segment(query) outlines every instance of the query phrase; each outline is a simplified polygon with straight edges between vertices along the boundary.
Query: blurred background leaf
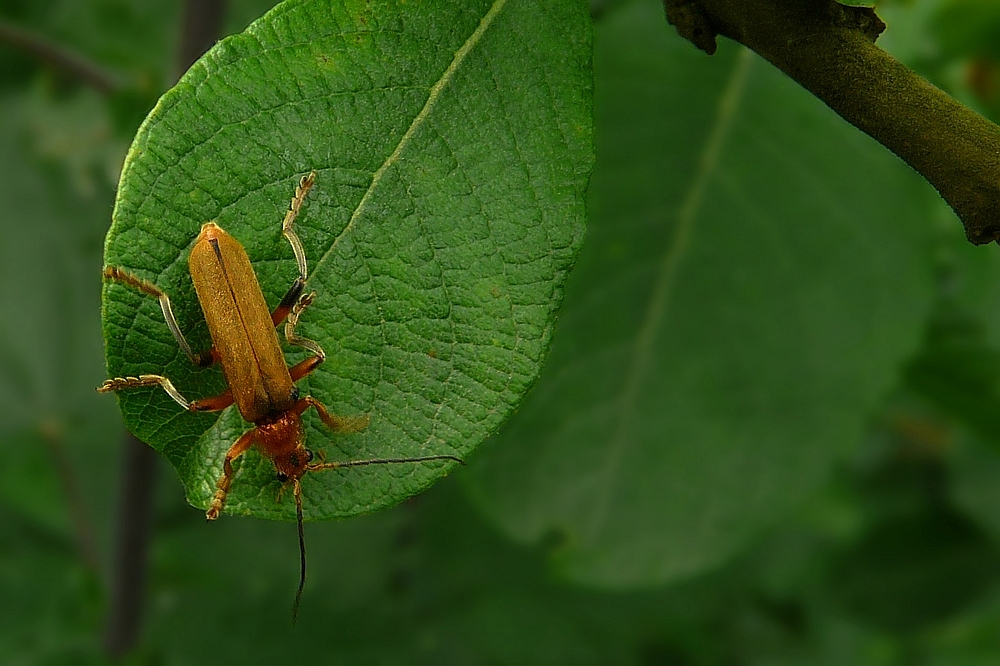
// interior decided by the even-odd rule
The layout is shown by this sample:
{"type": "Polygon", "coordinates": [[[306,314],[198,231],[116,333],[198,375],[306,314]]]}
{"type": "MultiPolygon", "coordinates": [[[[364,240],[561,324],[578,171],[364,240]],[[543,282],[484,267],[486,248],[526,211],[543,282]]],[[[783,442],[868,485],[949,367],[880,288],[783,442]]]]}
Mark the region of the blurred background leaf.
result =
{"type": "MultiPolygon", "coordinates": [[[[773,168],[801,163],[828,175],[824,187],[855,183],[863,211],[846,194],[834,202],[876,227],[903,210],[928,226],[926,253],[912,249],[921,239],[879,239],[876,253],[886,267],[918,255],[918,283],[891,288],[902,297],[927,288],[924,323],[913,325],[906,305],[888,305],[902,319],[886,328],[912,326],[911,356],[898,358],[893,375],[876,356],[882,395],[871,398],[858,437],[817,453],[807,478],[792,485],[794,504],[773,488],[784,515],[742,518],[725,531],[730,549],[702,572],[630,590],[603,591],[568,580],[571,543],[551,530],[507,526],[508,504],[483,500],[483,476],[534,488],[580,467],[580,456],[521,462],[508,476],[492,468],[505,449],[522,450],[504,432],[473,465],[398,508],[350,521],[310,525],[310,576],[297,630],[291,630],[288,610],[297,577],[294,526],[250,519],[226,519],[207,526],[172,478],[159,484],[149,592],[141,641],[128,664],[359,663],[511,664],[548,663],[733,665],[738,664],[995,664],[1000,654],[1000,596],[996,578],[1000,523],[1000,456],[992,424],[1000,334],[1000,265],[996,247],[969,247],[948,208],[931,197],[886,188],[881,200],[864,179],[893,163],[755,61],[728,141],[763,126],[770,146],[785,136],[770,114],[801,130],[777,157],[763,147],[728,183],[731,188],[767,182],[782,208],[813,211],[798,233],[830,234],[851,227],[826,220],[813,190],[778,187],[773,168]],[[845,166],[830,154],[857,157],[855,173],[833,178],[845,166]]],[[[180,26],[175,2],[1,1],[0,19],[31,29],[98,62],[126,83],[145,70],[152,93],[133,95],[129,114],[115,111],[116,101],[0,43],[0,301],[5,315],[0,335],[0,664],[108,663],[100,644],[121,433],[113,403],[91,393],[104,377],[98,319],[100,254],[124,147],[169,75],[180,26]]],[[[702,102],[687,125],[651,122],[684,81],[694,101],[722,88],[738,54],[704,57],[672,35],[654,5],[612,0],[596,4],[598,38],[642,16],[648,19],[615,53],[599,52],[596,90],[634,90],[633,112],[651,120],[618,125],[608,96],[596,122],[601,153],[585,269],[619,262],[609,219],[626,229],[645,225],[652,246],[690,172],[650,187],[641,163],[624,154],[605,165],[609,142],[640,146],[635,159],[692,160],[681,148],[699,143],[717,107],[702,102]],[[643,55],[650,39],[667,49],[664,63],[643,55]],[[629,218],[612,218],[612,203],[637,212],[629,218]]],[[[895,0],[878,6],[890,27],[880,42],[964,101],[994,114],[967,74],[981,55],[946,49],[937,25],[953,3],[946,0],[895,0]]],[[[715,190],[704,206],[725,211],[725,234],[753,234],[751,214],[729,212],[724,190],[715,190]]],[[[239,31],[268,8],[269,3],[229,1],[226,32],[239,31]]],[[[596,323],[594,338],[554,351],[552,369],[624,321],[596,323]]],[[[766,479],[781,460],[767,445],[751,460],[766,479]]],[[[982,31],[981,19],[953,23],[958,45],[982,31]]],[[[735,268],[747,261],[721,239],[702,251],[730,256],[735,268]]],[[[844,248],[834,247],[802,267],[821,266],[844,248]]],[[[705,301],[708,315],[731,295],[721,291],[705,301]]],[[[607,390],[581,378],[574,395],[607,390]]],[[[833,289],[820,302],[859,298],[833,289]]],[[[701,372],[727,377],[727,365],[699,368],[701,372]]],[[[861,354],[821,354],[831,364],[861,354]]],[[[838,243],[876,232],[866,226],[838,243]]],[[[795,351],[801,338],[777,341],[795,351]]],[[[642,283],[623,302],[650,290],[642,283]]],[[[803,175],[783,167],[792,184],[803,175]]]]}
{"type": "Polygon", "coordinates": [[[656,3],[636,3],[603,20],[596,33],[597,112],[599,162],[592,184],[589,242],[572,278],[545,377],[506,429],[472,465],[470,486],[482,505],[515,539],[536,542],[549,531],[563,542],[558,566],[575,581],[611,587],[664,583],[719,565],[827,482],[835,464],[856,447],[872,409],[897,379],[899,363],[913,353],[933,295],[929,263],[932,195],[912,172],[750,52],[727,48],[705,60],[659,20],[656,3]]]}

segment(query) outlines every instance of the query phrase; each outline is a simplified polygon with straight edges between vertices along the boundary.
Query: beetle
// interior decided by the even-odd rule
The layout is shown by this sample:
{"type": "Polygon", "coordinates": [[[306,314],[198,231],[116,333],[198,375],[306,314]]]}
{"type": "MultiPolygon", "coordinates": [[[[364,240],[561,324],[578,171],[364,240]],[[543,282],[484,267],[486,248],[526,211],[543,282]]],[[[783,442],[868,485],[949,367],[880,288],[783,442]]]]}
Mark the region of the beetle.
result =
{"type": "Polygon", "coordinates": [[[354,433],[368,426],[369,416],[340,416],[330,412],[320,401],[309,395],[301,397],[295,383],[322,365],[327,355],[319,344],[296,334],[299,318],[317,294],[305,292],[308,270],[304,248],[293,226],[307,195],[317,180],[315,171],[301,178],[282,224],[282,234],[290,244],[300,272],[276,308],[270,312],[246,252],[240,243],[212,221],[204,224],[189,253],[189,270],[213,343],[209,352],[195,354],[174,317],[168,294],[153,284],[117,266],[105,267],[102,277],[158,299],[167,326],[187,358],[197,366],[221,365],[228,389],[216,396],[188,401],[166,376],[152,374],[108,379],[96,390],[103,393],[135,388],[159,386],[184,409],[193,412],[217,412],[235,404],[243,418],[254,425],[228,448],[213,497],[205,514],[209,521],[219,518],[234,477],[233,462],[254,445],[274,466],[279,482],[293,485],[300,551],[300,581],[293,609],[295,616],[305,584],[306,568],[301,479],[308,472],[358,466],[417,463],[448,460],[464,463],[458,456],[444,454],[404,458],[376,458],[346,461],[326,461],[321,451],[317,462],[312,451],[306,447],[301,415],[311,407],[333,433],[354,433]],[[310,351],[311,356],[290,368],[286,365],[276,328],[283,323],[286,342],[310,351]]]}

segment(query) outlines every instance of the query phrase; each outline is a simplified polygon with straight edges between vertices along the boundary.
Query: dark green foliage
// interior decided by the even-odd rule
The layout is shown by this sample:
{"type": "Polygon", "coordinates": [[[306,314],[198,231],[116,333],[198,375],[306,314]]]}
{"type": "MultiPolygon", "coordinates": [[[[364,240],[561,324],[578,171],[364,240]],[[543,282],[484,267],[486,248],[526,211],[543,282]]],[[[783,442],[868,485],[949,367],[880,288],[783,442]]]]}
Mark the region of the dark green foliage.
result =
{"type": "Polygon", "coordinates": [[[896,380],[899,364],[912,353],[932,295],[927,259],[931,214],[925,185],[904,166],[751,53],[724,46],[711,60],[690,48],[659,21],[654,4],[635,4],[605,19],[596,32],[597,101],[598,165],[592,184],[589,242],[572,277],[547,372],[524,407],[473,468],[472,490],[487,511],[518,539],[532,541],[551,528],[567,534],[559,566],[574,580],[611,587],[668,582],[722,562],[811,494],[858,441],[871,410],[896,380]],[[525,468],[546,469],[545,474],[523,474],[525,468]]]}
{"type": "MultiPolygon", "coordinates": [[[[127,664],[515,664],[828,665],[994,664],[1000,655],[1000,461],[996,415],[1000,344],[1000,258],[995,247],[970,247],[949,212],[904,168],[773,71],[724,43],[710,59],[670,32],[656,2],[607,2],[595,24],[597,166],[590,195],[588,236],[567,287],[548,362],[520,411],[470,458],[470,466],[391,510],[348,520],[308,524],[309,579],[295,630],[288,615],[297,580],[295,528],[287,523],[226,516],[210,525],[185,502],[183,485],[166,464],[160,469],[142,635],[127,664]],[[677,240],[678,220],[691,200],[686,239],[660,319],[650,316],[661,260],[677,240]],[[617,463],[603,424],[631,372],[637,389],[617,463]],[[710,168],[700,167],[728,90],[735,100],[710,168]],[[648,367],[629,364],[644,321],[650,322],[648,367]],[[587,532],[601,497],[607,498],[606,529],[587,532]],[[690,197],[701,173],[704,190],[690,197]]],[[[144,103],[135,72],[158,94],[173,61],[177,2],[0,2],[0,15],[59,41],[122,75],[127,85],[111,100],[32,62],[0,79],[0,560],[0,664],[108,664],[101,643],[110,572],[121,431],[114,399],[92,392],[105,376],[98,311],[102,251],[127,134],[144,103]]],[[[179,226],[162,266],[117,236],[118,258],[131,254],[174,289],[193,339],[208,344],[185,276],[184,251],[204,216],[217,216],[245,242],[272,302],[293,276],[291,254],[276,230],[297,174],[318,166],[322,178],[301,219],[319,290],[342,299],[349,279],[318,260],[329,232],[321,222],[365,182],[302,159],[252,197],[225,209],[164,189],[179,226]]],[[[126,361],[151,372],[168,368],[194,397],[218,387],[219,377],[186,368],[153,302],[118,291],[152,339],[125,349],[126,361]]],[[[887,43],[906,53],[936,54],[935,1],[887,6],[887,43]]],[[[312,312],[303,325],[331,351],[330,376],[303,386],[319,394],[335,379],[364,383],[342,359],[365,339],[327,330],[333,305],[312,312]]],[[[373,261],[391,277],[415,268],[409,237],[394,227],[373,261]]],[[[438,196],[452,181],[438,169],[423,183],[434,204],[411,219],[462,215],[462,198],[438,196]]],[[[237,479],[260,506],[277,513],[273,472],[251,463],[237,479]]],[[[246,425],[231,413],[197,442],[217,456],[246,425]]],[[[262,3],[231,0],[227,25],[236,32],[265,11],[262,3]]],[[[175,405],[149,392],[163,410],[142,427],[185,432],[175,405]]],[[[409,315],[437,301],[399,287],[389,315],[409,315]]],[[[403,328],[391,322],[402,381],[417,369],[403,328]]],[[[505,173],[510,161],[488,162],[492,141],[473,144],[485,174],[505,173]]],[[[488,303],[495,285],[476,273],[460,286],[488,303]]],[[[371,440],[339,436],[330,454],[359,455],[371,440]]],[[[442,155],[423,144],[405,166],[433,168],[442,155]]],[[[343,411],[367,409],[340,388],[322,396],[343,411]]],[[[389,212],[405,198],[386,198],[378,220],[394,226],[409,218],[389,212]]],[[[387,77],[414,73],[423,61],[402,60],[384,69],[387,77]]],[[[512,38],[497,46],[497,63],[521,60],[512,38]]],[[[536,90],[517,85],[505,102],[535,100],[536,90]]],[[[522,189],[510,186],[499,210],[521,204],[522,189]]],[[[400,112],[342,129],[361,134],[400,112]]],[[[521,16],[517,38],[541,27],[521,16]]],[[[260,159],[231,169],[277,169],[260,159]]],[[[521,399],[511,392],[491,418],[521,399]]],[[[489,330],[503,344],[503,316],[489,330]]],[[[444,36],[457,23],[429,21],[444,36]]],[[[958,71],[943,55],[933,70],[958,71]]]]}

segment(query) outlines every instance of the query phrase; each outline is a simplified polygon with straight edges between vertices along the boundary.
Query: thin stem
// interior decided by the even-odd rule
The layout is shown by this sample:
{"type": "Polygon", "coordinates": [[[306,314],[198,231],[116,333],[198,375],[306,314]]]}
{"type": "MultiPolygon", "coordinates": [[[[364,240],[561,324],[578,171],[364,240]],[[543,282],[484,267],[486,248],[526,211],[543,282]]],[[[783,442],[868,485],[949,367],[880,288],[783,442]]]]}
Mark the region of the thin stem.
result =
{"type": "Polygon", "coordinates": [[[55,465],[68,506],[79,553],[86,567],[92,571],[99,579],[102,573],[101,562],[97,547],[94,529],[78,479],[65,449],[63,431],[57,423],[43,422],[40,428],[41,434],[55,465]]]}
{"type": "Polygon", "coordinates": [[[152,500],[157,460],[157,452],[127,432],[123,442],[123,478],[120,492],[118,526],[111,583],[109,609],[105,627],[104,640],[105,649],[112,658],[122,657],[132,649],[137,641],[143,605],[152,517],[152,500]]]}
{"type": "Polygon", "coordinates": [[[81,54],[65,48],[42,36],[4,21],[0,21],[0,42],[9,45],[78,79],[94,88],[102,94],[110,95],[121,87],[118,78],[81,54]]]}
{"type": "MultiPolygon", "coordinates": [[[[124,474],[120,499],[120,513],[109,609],[105,630],[105,648],[111,657],[118,658],[130,652],[137,644],[145,592],[145,578],[153,519],[153,491],[158,453],[131,435],[126,436],[124,448],[124,474]]],[[[185,4],[181,45],[177,58],[177,77],[214,44],[220,34],[225,10],[225,0],[187,0],[185,4]]]]}

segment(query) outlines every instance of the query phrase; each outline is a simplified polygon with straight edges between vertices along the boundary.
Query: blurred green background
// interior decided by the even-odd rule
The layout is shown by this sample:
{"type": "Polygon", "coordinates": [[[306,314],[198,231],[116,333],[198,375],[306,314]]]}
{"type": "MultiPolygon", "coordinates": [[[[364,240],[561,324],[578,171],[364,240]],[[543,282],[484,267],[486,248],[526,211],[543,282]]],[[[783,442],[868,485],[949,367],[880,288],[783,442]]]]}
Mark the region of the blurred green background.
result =
{"type": "MultiPolygon", "coordinates": [[[[490,467],[503,465],[504,432],[473,465],[394,510],[345,522],[308,525],[310,577],[296,629],[288,614],[298,575],[294,525],[228,517],[209,526],[185,501],[172,469],[159,464],[148,579],[139,643],[125,660],[136,664],[353,663],[520,664],[993,664],[1000,661],[1000,266],[996,247],[968,247],[951,212],[924,187],[913,201],[878,201],[880,209],[903,209],[932,222],[915,255],[932,280],[911,287],[926,300],[913,351],[892,370],[892,386],[867,417],[864,434],[805,485],[788,484],[797,509],[756,520],[750,535],[709,563],[664,583],[588,584],[564,566],[565,534],[520,530],[489,488],[490,467]]],[[[102,91],[0,39],[0,474],[0,664],[76,664],[109,662],[102,640],[112,570],[123,433],[114,401],[92,390],[105,377],[99,321],[101,251],[123,155],[139,122],[172,78],[181,27],[181,3],[149,0],[0,0],[0,19],[110,71],[115,87],[102,91]]],[[[896,0],[878,5],[890,28],[879,43],[938,85],[995,120],[1000,119],[1000,5],[992,0],[896,0]]],[[[630,131],[601,92],[617,86],[633,47],[625,28],[644,20],[657,43],[710,71],[714,61],[693,51],[647,6],[612,1],[595,3],[598,168],[604,183],[630,184],[625,193],[637,207],[662,195],[653,178],[646,186],[627,156],[600,152],[604,136],[628,146],[630,131]]],[[[678,81],[652,66],[626,102],[641,113],[663,103],[659,91],[678,81]]],[[[259,0],[229,0],[223,34],[240,31],[273,4],[259,0]]],[[[529,475],[544,488],[546,467],[529,464],[505,469],[507,476],[529,475]]],[[[598,222],[608,198],[592,201],[595,218],[590,240],[603,238],[598,222]]],[[[664,128],[665,143],[684,136],[687,127],[664,128]]],[[[766,152],[753,160],[754,171],[770,169],[766,152]]],[[[772,460],[762,453],[757,466],[765,471],[772,460]]],[[[552,363],[572,358],[572,347],[552,363]]]]}

